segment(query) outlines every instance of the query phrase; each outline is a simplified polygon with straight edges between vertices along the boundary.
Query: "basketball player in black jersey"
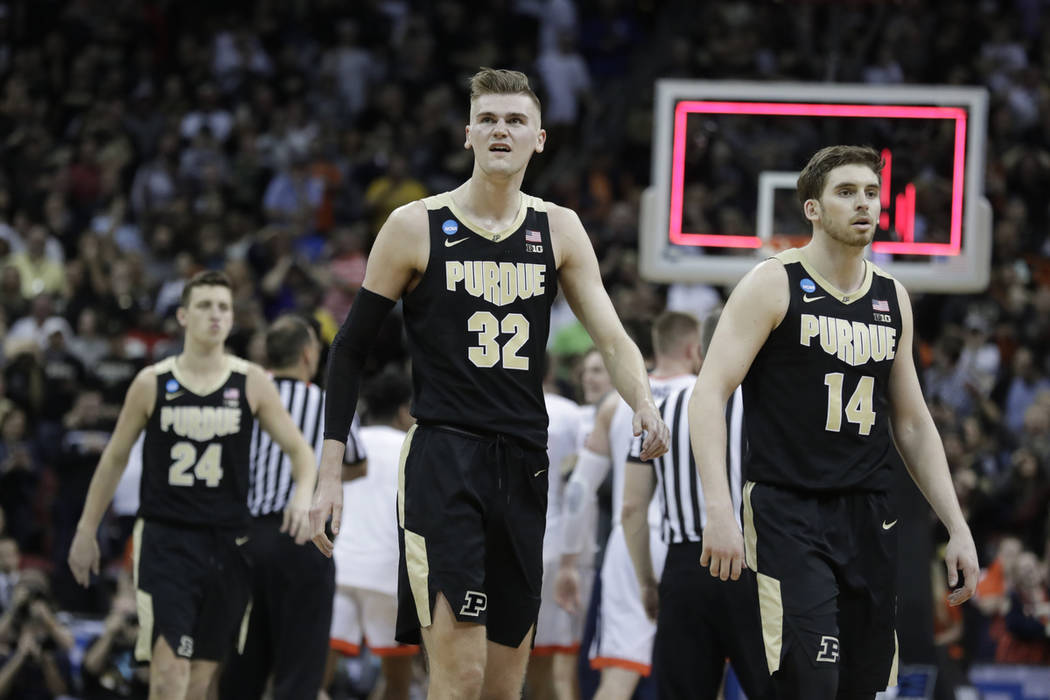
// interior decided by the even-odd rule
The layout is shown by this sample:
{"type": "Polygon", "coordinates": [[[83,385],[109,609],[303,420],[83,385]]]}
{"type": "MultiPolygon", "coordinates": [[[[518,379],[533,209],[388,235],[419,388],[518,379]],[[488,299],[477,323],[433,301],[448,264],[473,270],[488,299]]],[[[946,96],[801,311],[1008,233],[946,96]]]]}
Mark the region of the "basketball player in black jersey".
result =
{"type": "Polygon", "coordinates": [[[393,212],[377,236],[360,293],[332,348],[319,488],[310,516],[317,546],[332,551],[320,527],[330,513],[339,522],[342,488],[337,474],[356,402],[360,371],[372,339],[389,309],[401,297],[412,355],[416,427],[406,439],[402,459],[398,513],[401,529],[398,641],[413,643],[422,638],[430,662],[430,697],[519,698],[540,600],[548,472],[542,375],[551,307],[559,285],[602,353],[615,385],[634,410],[634,433],[647,432],[643,451],[654,456],[665,451],[668,435],[653,403],[641,354],[624,330],[603,287],[593,249],[575,212],[523,194],[520,188],[529,159],[545,147],[539,103],[523,73],[483,68],[471,81],[470,121],[465,130],[465,147],[475,152],[472,178],[453,191],[406,205],[393,212]]]}
{"type": "Polygon", "coordinates": [[[246,542],[249,522],[247,500],[249,452],[254,416],[291,459],[296,495],[285,511],[284,529],[301,544],[309,539],[309,502],[316,478],[313,453],[283,406],[273,382],[260,367],[224,353],[224,344],[232,325],[232,299],[229,280],[220,272],[200,272],[186,284],[176,317],[185,330],[184,352],[140,371],[129,389],[115,429],[95,471],[68,558],[75,579],[86,587],[100,566],[96,532],[140,432],[145,430],[140,512],[134,535],[136,597],[140,628],[135,658],[150,662],[150,699],[164,700],[205,697],[212,677],[247,613],[250,592],[247,561],[239,549],[246,542]]]}
{"type": "Polygon", "coordinates": [[[881,157],[869,147],[835,146],[816,152],[798,178],[798,195],[812,228],[812,242],[764,261],[746,275],[729,297],[690,402],[690,431],[709,511],[700,563],[721,579],[738,579],[742,565],[756,571],[767,665],[782,699],[870,698],[896,680],[895,581],[899,512],[888,495],[895,444],[912,477],[950,533],[945,559],[953,606],[971,598],[979,576],[974,543],[954,492],[941,442],[922,395],[914,364],[912,309],[904,286],[864,259],[879,219],[881,157]],[[749,452],[745,465],[743,536],[733,517],[725,469],[726,432],[722,412],[727,397],[742,381],[749,452]]]}

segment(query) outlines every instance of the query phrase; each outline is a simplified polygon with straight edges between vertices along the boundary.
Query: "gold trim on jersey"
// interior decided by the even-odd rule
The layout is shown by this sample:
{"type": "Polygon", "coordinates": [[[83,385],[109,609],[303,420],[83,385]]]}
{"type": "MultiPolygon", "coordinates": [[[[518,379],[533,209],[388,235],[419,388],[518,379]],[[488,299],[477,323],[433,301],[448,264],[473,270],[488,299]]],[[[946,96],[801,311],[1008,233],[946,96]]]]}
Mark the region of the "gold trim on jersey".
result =
{"type": "Polygon", "coordinates": [[[248,634],[251,615],[253,604],[253,599],[249,599],[244,612],[240,625],[237,646],[237,650],[239,654],[243,654],[248,634]]]}
{"type": "Polygon", "coordinates": [[[770,675],[779,670],[783,641],[783,604],[780,581],[765,574],[756,573],[762,632],[768,671],[770,675]]]}
{"type": "Polygon", "coordinates": [[[791,248],[773,256],[784,264],[800,263],[806,271],[822,288],[843,304],[851,304],[866,295],[870,289],[875,268],[873,264],[864,259],[865,270],[864,278],[859,288],[853,292],[845,293],[829,281],[814,268],[810,265],[800,248],[791,248]]]}
{"type": "Polygon", "coordinates": [[[502,230],[492,231],[478,224],[465,214],[454,201],[451,192],[445,192],[422,200],[428,210],[435,210],[447,207],[457,219],[464,223],[471,231],[488,240],[495,242],[505,239],[520,228],[526,217],[528,209],[543,212],[547,210],[546,201],[520,192],[520,202],[518,211],[512,224],[502,230]]]}
{"type": "Polygon", "coordinates": [[[413,424],[407,432],[403,442],[399,458],[398,481],[398,522],[400,527],[404,529],[405,523],[404,501],[405,495],[405,467],[411,446],[412,439],[417,428],[417,424],[413,424]]]}
{"type": "Polygon", "coordinates": [[[899,641],[895,629],[894,631],[894,653],[891,666],[889,678],[887,683],[887,687],[898,686],[899,641]]]}
{"type": "Polygon", "coordinates": [[[751,494],[756,482],[747,481],[744,487],[743,494],[743,510],[742,517],[743,521],[744,541],[745,565],[753,571],[757,571],[757,533],[754,523],[754,513],[751,504],[751,494]]]}
{"type": "Polygon", "coordinates": [[[146,662],[151,660],[153,628],[154,622],[152,596],[139,588],[139,570],[141,559],[141,548],[144,523],[143,518],[137,518],[133,530],[133,580],[136,591],[136,606],[139,624],[139,629],[134,652],[137,661],[146,662]]]}
{"type": "Polygon", "coordinates": [[[156,377],[169,371],[183,388],[191,393],[201,397],[207,396],[215,392],[225,384],[233,373],[246,374],[250,363],[243,359],[232,355],[224,355],[224,371],[220,377],[210,384],[206,384],[187,374],[184,370],[180,369],[177,363],[178,356],[168,357],[152,366],[156,377]]]}

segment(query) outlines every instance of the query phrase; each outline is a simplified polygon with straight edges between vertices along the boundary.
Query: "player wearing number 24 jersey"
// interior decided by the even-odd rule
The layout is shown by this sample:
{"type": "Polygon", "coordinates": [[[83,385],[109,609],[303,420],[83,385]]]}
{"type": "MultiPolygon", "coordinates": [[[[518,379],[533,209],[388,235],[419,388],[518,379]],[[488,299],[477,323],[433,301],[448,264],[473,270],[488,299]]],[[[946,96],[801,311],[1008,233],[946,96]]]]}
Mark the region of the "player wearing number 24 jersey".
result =
{"type": "Polygon", "coordinates": [[[134,531],[135,586],[140,630],[135,652],[140,661],[150,661],[150,697],[162,700],[205,697],[219,661],[224,658],[249,607],[249,564],[241,549],[247,540],[247,497],[250,442],[254,417],[289,457],[297,492],[285,511],[284,529],[302,545],[310,537],[308,509],[315,478],[313,452],[282,405],[274,384],[259,366],[225,354],[224,344],[232,326],[232,293],[227,276],[208,270],[187,281],[176,316],[186,333],[183,353],[142,370],[131,384],[113,435],[95,471],[68,558],[75,579],[86,587],[100,566],[96,532],[140,432],[145,431],[140,516],[134,531]]]}
{"type": "Polygon", "coordinates": [[[955,586],[961,569],[964,584],[948,598],[956,606],[974,594],[978,571],[974,543],[955,495],[941,442],[922,395],[912,357],[914,332],[911,307],[905,287],[863,258],[880,217],[882,159],[871,147],[832,146],[815,153],[798,178],[798,196],[813,232],[811,243],[760,263],[737,285],[722,315],[690,400],[690,436],[707,503],[707,516],[700,563],[723,580],[739,578],[742,565],[755,571],[766,663],[781,699],[830,700],[837,697],[870,698],[896,681],[895,589],[898,512],[890,495],[892,451],[898,449],[913,478],[952,536],[945,554],[949,583],[955,586]],[[726,435],[722,412],[726,399],[742,382],[748,447],[741,534],[733,513],[725,472],[726,435]]]}
{"type": "Polygon", "coordinates": [[[320,525],[331,514],[338,523],[342,492],[337,470],[356,402],[361,369],[380,323],[397,299],[402,299],[412,355],[416,426],[408,435],[402,452],[398,506],[401,545],[398,640],[404,642],[424,641],[431,667],[430,693],[515,697],[520,691],[539,604],[548,473],[542,355],[546,344],[551,304],[559,287],[601,351],[616,388],[635,411],[634,432],[647,431],[645,451],[656,454],[665,451],[668,433],[653,403],[641,355],[624,330],[603,287],[594,251],[575,212],[524,194],[520,190],[528,160],[544,148],[546,134],[541,127],[540,104],[523,73],[483,68],[471,81],[471,103],[463,145],[475,155],[471,178],[455,190],[396,209],[381,229],[371,253],[363,286],[333,346],[329,364],[325,435],[317,499],[310,515],[319,547],[331,551],[320,525]]]}

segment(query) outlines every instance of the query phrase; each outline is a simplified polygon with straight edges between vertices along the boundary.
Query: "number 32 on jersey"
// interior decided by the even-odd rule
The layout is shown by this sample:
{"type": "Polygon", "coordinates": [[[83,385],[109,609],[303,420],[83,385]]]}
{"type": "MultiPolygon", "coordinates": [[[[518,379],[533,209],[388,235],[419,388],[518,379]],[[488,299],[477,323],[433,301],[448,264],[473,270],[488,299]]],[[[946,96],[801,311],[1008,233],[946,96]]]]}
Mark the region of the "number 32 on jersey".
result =
{"type": "Polygon", "coordinates": [[[529,358],[516,354],[529,339],[529,320],[520,313],[509,313],[500,320],[493,313],[486,311],[477,311],[467,320],[467,328],[469,332],[478,334],[478,345],[470,346],[467,352],[469,360],[477,367],[490,368],[500,364],[504,369],[517,370],[529,370],[529,358]],[[510,338],[500,345],[497,338],[501,334],[511,334],[510,338]]]}

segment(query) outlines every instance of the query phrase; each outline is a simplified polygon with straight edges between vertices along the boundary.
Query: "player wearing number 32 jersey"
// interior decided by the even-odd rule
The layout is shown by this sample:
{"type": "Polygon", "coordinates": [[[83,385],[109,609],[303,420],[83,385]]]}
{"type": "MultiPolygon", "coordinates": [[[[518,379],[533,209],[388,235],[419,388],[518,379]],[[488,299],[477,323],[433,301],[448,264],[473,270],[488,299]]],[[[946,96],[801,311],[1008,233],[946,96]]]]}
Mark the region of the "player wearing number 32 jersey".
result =
{"type": "Polygon", "coordinates": [[[402,299],[413,364],[415,426],[407,435],[401,457],[398,506],[400,536],[398,642],[425,644],[431,671],[429,691],[434,697],[518,697],[541,597],[542,552],[548,485],[547,422],[542,383],[551,304],[560,288],[600,349],[616,388],[635,411],[634,431],[647,431],[645,451],[663,454],[668,434],[653,403],[641,354],[626,334],[603,287],[594,251],[576,213],[520,192],[528,160],[544,148],[546,134],[541,127],[540,104],[523,73],[483,68],[472,80],[469,120],[463,145],[474,154],[471,179],[450,192],[411,203],[394,211],[381,229],[371,253],[363,286],[333,345],[328,373],[328,395],[318,494],[310,517],[321,548],[330,547],[319,526],[330,513],[338,523],[342,489],[337,474],[369,344],[396,298],[402,299]]]}
{"type": "Polygon", "coordinates": [[[232,296],[228,277],[208,270],[187,281],[176,315],[185,330],[184,352],[142,370],[131,385],[114,432],[94,474],[69,555],[69,564],[77,581],[86,586],[100,565],[96,532],[139,433],[145,430],[140,510],[134,533],[135,586],[140,630],[135,652],[140,661],[150,661],[150,697],[161,700],[205,697],[219,661],[224,658],[250,608],[249,563],[242,550],[248,539],[249,512],[247,506],[249,456],[254,417],[289,457],[297,492],[285,511],[284,529],[303,545],[311,536],[308,510],[315,479],[313,452],[282,405],[274,384],[260,367],[224,353],[224,344],[232,326],[232,296]]]}

